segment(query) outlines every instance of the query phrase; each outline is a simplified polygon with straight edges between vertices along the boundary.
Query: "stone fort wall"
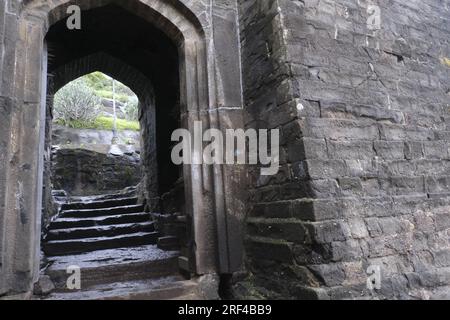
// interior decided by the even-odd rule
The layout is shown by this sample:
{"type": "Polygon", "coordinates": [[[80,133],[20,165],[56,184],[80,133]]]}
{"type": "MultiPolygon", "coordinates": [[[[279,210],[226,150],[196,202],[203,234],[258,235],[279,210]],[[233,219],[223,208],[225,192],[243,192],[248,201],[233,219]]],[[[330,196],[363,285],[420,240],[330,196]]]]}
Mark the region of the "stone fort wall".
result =
{"type": "MultiPolygon", "coordinates": [[[[239,22],[246,128],[277,128],[281,129],[282,165],[279,175],[261,178],[258,168],[249,168],[245,244],[246,276],[235,277],[234,289],[236,296],[249,297],[342,299],[375,296],[383,298],[431,298],[448,297],[450,282],[450,148],[450,88],[450,4],[444,0],[372,0],[238,0],[238,15],[233,0],[214,0],[215,30],[207,30],[208,40],[211,34],[230,41],[217,44],[210,60],[216,64],[215,77],[236,90],[218,90],[217,107],[237,107],[241,101],[235,83],[237,67],[230,71],[227,49],[232,42],[223,26],[233,25],[233,14],[239,22]],[[369,266],[380,266],[382,283],[380,290],[370,292],[366,285],[369,266]],[[368,7],[375,3],[381,10],[381,30],[368,30],[368,7]]],[[[0,295],[10,292],[26,292],[35,276],[37,252],[24,255],[18,254],[40,228],[33,224],[29,203],[39,203],[35,194],[21,194],[20,184],[8,180],[8,172],[26,179],[25,186],[38,184],[30,173],[36,168],[33,148],[38,137],[23,138],[24,128],[33,126],[35,122],[26,111],[33,107],[36,118],[40,115],[32,92],[23,92],[23,79],[13,76],[40,62],[27,60],[18,28],[18,18],[23,5],[32,1],[4,0],[0,2],[0,240],[0,295]],[[30,145],[15,145],[22,141],[29,141],[30,145]]],[[[185,0],[186,5],[204,20],[212,11],[201,2],[185,0]]]]}
{"type": "Polygon", "coordinates": [[[237,291],[276,297],[336,299],[357,298],[373,295],[385,298],[437,298],[449,295],[450,275],[450,148],[450,19],[450,4],[445,1],[427,0],[423,1],[291,0],[242,0],[240,16],[245,104],[248,127],[280,128],[282,135],[282,171],[270,180],[252,175],[246,245],[247,261],[252,276],[235,287],[237,291]],[[371,265],[381,268],[381,289],[371,292],[366,288],[367,270],[371,265]],[[381,14],[381,30],[370,30],[367,23],[371,12],[367,6],[377,4],[381,14]]]}

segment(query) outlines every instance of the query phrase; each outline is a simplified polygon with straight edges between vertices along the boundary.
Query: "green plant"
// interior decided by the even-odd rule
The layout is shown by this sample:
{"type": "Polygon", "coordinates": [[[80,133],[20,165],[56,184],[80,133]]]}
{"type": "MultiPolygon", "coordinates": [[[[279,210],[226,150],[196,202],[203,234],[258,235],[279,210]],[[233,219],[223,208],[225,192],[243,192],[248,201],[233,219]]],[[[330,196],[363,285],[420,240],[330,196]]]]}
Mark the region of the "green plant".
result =
{"type": "Polygon", "coordinates": [[[137,97],[135,96],[131,96],[128,101],[123,108],[123,111],[127,120],[132,121],[138,121],[139,119],[139,102],[137,97]]]}
{"type": "Polygon", "coordinates": [[[62,125],[76,127],[74,126],[80,127],[89,126],[98,116],[100,111],[99,110],[100,99],[95,94],[93,90],[88,86],[83,78],[76,79],[78,80],[73,81],[65,86],[56,93],[54,100],[54,116],[57,123],[62,125]]]}

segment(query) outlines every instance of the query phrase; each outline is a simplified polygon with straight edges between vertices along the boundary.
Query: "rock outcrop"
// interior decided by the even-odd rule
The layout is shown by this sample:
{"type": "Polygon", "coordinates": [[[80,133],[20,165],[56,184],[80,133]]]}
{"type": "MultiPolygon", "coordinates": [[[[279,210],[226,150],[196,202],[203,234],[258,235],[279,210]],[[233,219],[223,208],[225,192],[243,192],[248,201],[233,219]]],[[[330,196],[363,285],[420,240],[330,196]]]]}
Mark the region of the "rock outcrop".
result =
{"type": "Polygon", "coordinates": [[[69,195],[78,196],[97,194],[105,194],[121,190],[127,187],[137,185],[140,181],[141,177],[140,172],[140,157],[138,153],[125,151],[124,155],[114,155],[83,149],[60,149],[56,148],[53,152],[53,159],[52,174],[53,188],[59,190],[65,190],[69,195]]]}

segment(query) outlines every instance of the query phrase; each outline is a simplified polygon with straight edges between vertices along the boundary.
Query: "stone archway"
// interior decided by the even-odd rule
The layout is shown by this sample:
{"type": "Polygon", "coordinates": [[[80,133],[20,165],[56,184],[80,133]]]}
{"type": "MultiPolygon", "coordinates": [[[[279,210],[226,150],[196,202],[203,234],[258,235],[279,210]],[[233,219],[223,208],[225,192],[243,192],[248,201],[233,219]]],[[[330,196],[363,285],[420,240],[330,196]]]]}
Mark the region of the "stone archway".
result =
{"type": "MultiPolygon", "coordinates": [[[[13,99],[16,108],[12,114],[9,151],[11,162],[6,179],[9,183],[6,197],[5,216],[1,227],[13,236],[2,238],[2,291],[25,292],[29,291],[38,274],[39,266],[40,221],[42,192],[45,111],[46,73],[47,51],[44,42],[45,35],[53,24],[67,17],[67,7],[71,4],[78,4],[82,11],[114,3],[145,19],[168,35],[179,49],[180,99],[183,126],[193,132],[195,121],[202,121],[205,127],[222,129],[242,127],[242,100],[237,29],[233,29],[233,12],[223,8],[224,14],[213,16],[220,22],[237,33],[235,39],[225,32],[213,30],[181,1],[145,0],[122,1],[118,0],[73,1],[63,0],[47,1],[37,0],[27,2],[20,15],[18,29],[19,39],[16,52],[25,63],[17,66],[13,79],[16,89],[13,99]],[[214,55],[215,46],[233,48],[231,63],[222,54],[214,55]]],[[[195,250],[195,271],[198,275],[214,273],[230,273],[240,268],[242,252],[241,225],[244,210],[242,198],[242,168],[222,166],[190,165],[183,169],[186,197],[186,208],[193,218],[193,239],[195,250]]]]}
{"type": "MultiPolygon", "coordinates": [[[[119,81],[127,86],[137,95],[139,102],[140,118],[141,122],[146,122],[145,130],[141,130],[143,149],[156,154],[158,150],[154,150],[157,144],[156,133],[156,119],[155,94],[153,86],[150,80],[138,70],[130,66],[123,61],[105,52],[96,52],[71,61],[55,69],[49,74],[47,84],[46,127],[46,140],[44,180],[44,191],[45,203],[51,203],[51,192],[50,188],[51,182],[50,162],[53,116],[53,97],[60,89],[70,82],[78,78],[96,71],[99,71],[119,81]]],[[[143,182],[147,187],[147,195],[149,199],[154,199],[158,197],[158,177],[156,173],[158,172],[158,165],[156,156],[148,156],[143,158],[143,182]]],[[[141,128],[144,129],[144,124],[141,124],[141,128]]],[[[44,210],[49,210],[49,208],[44,208],[44,210]]]]}

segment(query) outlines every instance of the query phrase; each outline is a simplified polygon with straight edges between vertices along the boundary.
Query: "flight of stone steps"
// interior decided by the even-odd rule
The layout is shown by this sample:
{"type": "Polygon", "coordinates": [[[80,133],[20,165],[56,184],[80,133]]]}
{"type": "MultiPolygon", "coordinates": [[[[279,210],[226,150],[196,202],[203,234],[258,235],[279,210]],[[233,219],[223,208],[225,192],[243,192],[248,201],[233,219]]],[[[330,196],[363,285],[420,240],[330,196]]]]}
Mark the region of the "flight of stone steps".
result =
{"type": "Polygon", "coordinates": [[[119,195],[104,196],[79,198],[69,203],[62,204],[60,213],[56,219],[50,223],[48,231],[43,240],[43,251],[48,256],[68,255],[92,251],[125,247],[131,247],[143,245],[156,244],[158,239],[158,235],[149,213],[144,212],[144,206],[137,204],[138,199],[134,197],[121,197],[119,195]]]}
{"type": "Polygon", "coordinates": [[[125,193],[90,197],[67,198],[62,194],[53,198],[60,203],[60,213],[50,224],[43,240],[43,249],[47,266],[42,271],[39,283],[41,292],[42,287],[47,287],[46,292],[37,294],[36,299],[63,300],[120,300],[124,299],[137,300],[157,300],[172,299],[195,300],[200,299],[197,281],[188,280],[180,274],[179,263],[180,252],[172,249],[162,250],[160,243],[150,214],[144,211],[133,191],[125,193]],[[79,268],[81,277],[81,288],[70,289],[68,285],[71,273],[67,271],[74,267],[79,268]]]}

